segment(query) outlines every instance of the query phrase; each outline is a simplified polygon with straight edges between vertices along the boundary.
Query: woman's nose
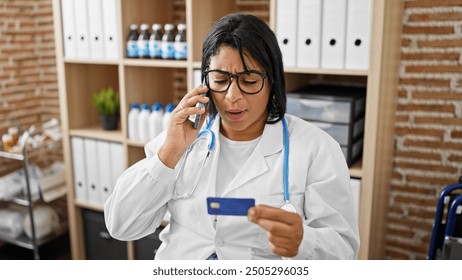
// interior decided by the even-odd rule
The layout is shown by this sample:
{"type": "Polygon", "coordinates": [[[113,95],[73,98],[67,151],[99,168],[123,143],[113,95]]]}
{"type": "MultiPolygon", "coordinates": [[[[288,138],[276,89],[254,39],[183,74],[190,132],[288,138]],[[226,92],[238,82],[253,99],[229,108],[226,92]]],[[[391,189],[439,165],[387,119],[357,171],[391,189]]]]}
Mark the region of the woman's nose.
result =
{"type": "Polygon", "coordinates": [[[239,88],[236,79],[232,79],[230,86],[227,91],[226,93],[226,97],[225,98],[231,102],[235,102],[243,97],[243,94],[239,88]]]}

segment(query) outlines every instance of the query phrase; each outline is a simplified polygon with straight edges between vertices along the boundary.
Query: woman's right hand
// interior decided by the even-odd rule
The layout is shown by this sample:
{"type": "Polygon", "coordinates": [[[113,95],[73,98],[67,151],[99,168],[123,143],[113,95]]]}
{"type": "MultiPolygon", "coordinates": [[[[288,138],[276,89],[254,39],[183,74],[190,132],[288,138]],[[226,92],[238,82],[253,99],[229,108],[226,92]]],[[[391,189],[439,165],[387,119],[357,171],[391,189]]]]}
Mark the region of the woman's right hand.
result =
{"type": "MultiPolygon", "coordinates": [[[[172,113],[168,127],[165,141],[159,149],[158,154],[159,159],[167,166],[173,169],[176,165],[187,148],[189,146],[193,143],[197,136],[199,129],[193,129],[193,123],[188,119],[190,115],[200,114],[204,115],[206,111],[204,108],[194,107],[199,102],[206,104],[209,102],[209,97],[203,96],[201,95],[207,93],[208,87],[200,85],[185,95],[179,103],[172,113]]],[[[202,117],[199,127],[201,127],[206,117],[202,117]]]]}

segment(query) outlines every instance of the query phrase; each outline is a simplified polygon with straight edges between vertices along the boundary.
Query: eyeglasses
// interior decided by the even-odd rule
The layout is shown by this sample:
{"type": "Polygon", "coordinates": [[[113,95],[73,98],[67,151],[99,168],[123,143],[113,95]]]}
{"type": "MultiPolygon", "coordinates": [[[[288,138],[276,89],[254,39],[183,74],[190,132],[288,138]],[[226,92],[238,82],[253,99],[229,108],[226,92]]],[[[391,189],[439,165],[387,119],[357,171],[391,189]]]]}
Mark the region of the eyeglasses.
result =
{"type": "Polygon", "coordinates": [[[254,70],[245,71],[240,73],[232,74],[228,72],[220,70],[210,70],[204,72],[205,82],[207,86],[211,91],[221,93],[227,91],[232,83],[232,79],[236,79],[238,87],[241,91],[247,94],[255,94],[260,92],[263,88],[264,84],[264,80],[268,77],[267,73],[262,73],[258,71],[254,70]]]}

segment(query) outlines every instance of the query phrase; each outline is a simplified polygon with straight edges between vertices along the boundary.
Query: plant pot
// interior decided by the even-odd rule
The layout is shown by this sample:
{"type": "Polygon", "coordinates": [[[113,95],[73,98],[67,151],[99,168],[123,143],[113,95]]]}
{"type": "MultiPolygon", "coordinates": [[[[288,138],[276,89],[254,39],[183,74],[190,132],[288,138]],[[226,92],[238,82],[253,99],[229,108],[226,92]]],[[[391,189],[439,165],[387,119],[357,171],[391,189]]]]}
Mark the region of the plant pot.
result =
{"type": "Polygon", "coordinates": [[[104,130],[115,130],[117,129],[118,121],[118,116],[116,115],[100,115],[101,124],[102,124],[104,130]]]}

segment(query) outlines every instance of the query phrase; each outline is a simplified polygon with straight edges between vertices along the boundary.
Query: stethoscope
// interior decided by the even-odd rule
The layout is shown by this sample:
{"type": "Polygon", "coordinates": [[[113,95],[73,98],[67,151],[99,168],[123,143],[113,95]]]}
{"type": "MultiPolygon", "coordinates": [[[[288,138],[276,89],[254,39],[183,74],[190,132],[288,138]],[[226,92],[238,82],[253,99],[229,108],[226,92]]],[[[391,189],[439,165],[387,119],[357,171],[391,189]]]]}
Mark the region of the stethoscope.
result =
{"type": "MultiPolygon", "coordinates": [[[[177,180],[182,171],[188,155],[197,141],[204,137],[209,137],[209,141],[207,147],[207,152],[205,157],[201,164],[198,175],[195,180],[193,187],[190,192],[180,195],[176,193],[176,188],[173,197],[174,200],[187,199],[191,197],[197,187],[200,178],[207,159],[214,148],[215,144],[215,135],[211,128],[214,121],[213,117],[206,122],[206,127],[201,130],[198,134],[195,141],[187,148],[184,155],[180,165],[179,170],[176,177],[177,180]]],[[[281,207],[281,209],[291,212],[296,213],[295,207],[290,203],[289,186],[288,176],[289,162],[289,134],[287,125],[285,117],[282,118],[283,130],[283,145],[284,149],[283,168],[283,183],[284,199],[284,203],[281,207]]]]}

